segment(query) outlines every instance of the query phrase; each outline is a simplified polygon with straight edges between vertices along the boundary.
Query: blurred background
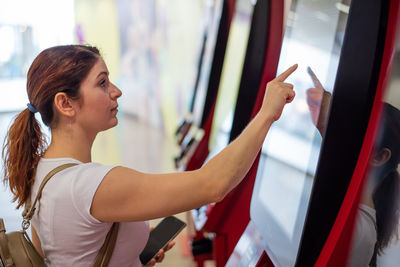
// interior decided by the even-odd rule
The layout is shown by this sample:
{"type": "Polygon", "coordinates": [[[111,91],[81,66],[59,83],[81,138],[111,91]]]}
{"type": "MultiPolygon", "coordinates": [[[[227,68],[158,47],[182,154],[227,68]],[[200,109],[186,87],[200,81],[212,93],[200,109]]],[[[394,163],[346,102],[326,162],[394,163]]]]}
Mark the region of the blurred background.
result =
{"type": "Polygon", "coordinates": [[[204,27],[202,23],[205,1],[163,0],[149,0],[145,1],[135,0],[59,0],[55,1],[45,0],[32,1],[24,0],[0,0],[1,7],[0,14],[0,87],[1,96],[0,108],[1,112],[24,109],[26,103],[25,86],[25,76],[31,62],[39,52],[48,47],[56,45],[75,43],[96,45],[101,51],[110,71],[111,78],[122,90],[125,97],[121,100],[122,112],[135,116],[150,123],[170,135],[178,119],[187,108],[195,74],[198,47],[202,37],[201,33],[204,27]]]}

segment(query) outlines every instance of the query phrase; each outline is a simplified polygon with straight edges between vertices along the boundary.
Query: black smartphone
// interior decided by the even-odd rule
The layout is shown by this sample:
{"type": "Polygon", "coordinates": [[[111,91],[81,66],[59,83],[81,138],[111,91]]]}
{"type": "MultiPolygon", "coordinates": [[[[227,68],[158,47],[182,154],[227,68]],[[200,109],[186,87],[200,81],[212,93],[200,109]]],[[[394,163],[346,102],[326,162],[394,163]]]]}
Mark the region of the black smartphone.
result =
{"type": "Polygon", "coordinates": [[[186,225],[183,221],[173,216],[169,216],[165,218],[150,232],[149,239],[144,249],[140,255],[140,260],[143,265],[148,264],[151,259],[157,254],[159,250],[164,248],[168,243],[174,239],[177,235],[186,225]]]}

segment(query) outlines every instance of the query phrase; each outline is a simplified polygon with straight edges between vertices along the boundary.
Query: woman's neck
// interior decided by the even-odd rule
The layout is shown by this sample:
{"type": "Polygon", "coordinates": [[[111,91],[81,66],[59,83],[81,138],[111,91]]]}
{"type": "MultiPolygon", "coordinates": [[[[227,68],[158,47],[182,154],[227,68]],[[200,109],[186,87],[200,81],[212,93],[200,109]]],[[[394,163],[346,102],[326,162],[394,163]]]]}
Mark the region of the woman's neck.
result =
{"type": "Polygon", "coordinates": [[[52,139],[50,144],[44,155],[44,158],[73,158],[82,162],[86,163],[91,161],[91,150],[94,139],[82,134],[77,131],[60,131],[52,130],[51,133],[52,139]]]}

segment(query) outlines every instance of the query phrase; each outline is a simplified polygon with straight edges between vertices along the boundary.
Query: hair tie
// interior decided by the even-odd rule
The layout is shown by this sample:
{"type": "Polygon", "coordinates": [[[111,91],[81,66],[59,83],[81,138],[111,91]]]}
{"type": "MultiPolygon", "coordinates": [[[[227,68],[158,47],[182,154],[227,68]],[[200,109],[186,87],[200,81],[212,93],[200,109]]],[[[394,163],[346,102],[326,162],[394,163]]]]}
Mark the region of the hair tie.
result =
{"type": "Polygon", "coordinates": [[[37,111],[37,110],[32,104],[28,103],[27,106],[30,112],[34,113],[33,114],[39,111],[37,111]]]}

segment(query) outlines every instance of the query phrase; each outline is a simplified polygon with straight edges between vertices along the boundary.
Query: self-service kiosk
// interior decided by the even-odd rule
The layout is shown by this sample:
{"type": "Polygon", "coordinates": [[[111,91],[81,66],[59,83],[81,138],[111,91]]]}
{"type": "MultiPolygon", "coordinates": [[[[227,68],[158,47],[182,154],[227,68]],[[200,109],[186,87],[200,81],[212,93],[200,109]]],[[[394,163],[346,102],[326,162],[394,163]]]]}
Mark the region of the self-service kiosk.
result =
{"type": "MultiPolygon", "coordinates": [[[[243,0],[236,3],[235,14],[232,21],[216,107],[210,137],[210,146],[211,150],[209,157],[214,156],[240,133],[254,115],[256,110],[260,108],[265,90],[266,82],[274,78],[276,73],[277,60],[279,55],[282,38],[283,6],[281,2],[277,2],[264,0],[252,1],[243,0]]],[[[217,266],[224,266],[228,258],[249,220],[249,210],[250,198],[254,181],[254,178],[243,182],[221,202],[205,206],[192,211],[192,216],[197,233],[192,245],[192,250],[198,266],[202,266],[204,259],[213,259],[217,266]]]]}
{"type": "Polygon", "coordinates": [[[204,36],[199,55],[198,70],[194,86],[192,99],[190,105],[189,112],[179,125],[175,133],[176,141],[180,148],[178,153],[174,158],[176,168],[180,170],[191,170],[199,168],[208,154],[208,144],[214,111],[225,54],[230,25],[232,18],[234,8],[235,0],[213,0],[206,1],[208,13],[204,36]]]}
{"type": "Polygon", "coordinates": [[[280,120],[271,127],[262,149],[251,201],[251,219],[228,261],[226,266],[346,266],[351,248],[352,232],[359,205],[360,194],[372,149],[382,103],[382,96],[395,49],[394,38],[398,25],[399,1],[352,0],[339,2],[300,0],[291,2],[278,70],[297,62],[300,67],[290,78],[295,87],[296,97],[293,103],[286,107],[280,120]]]}

